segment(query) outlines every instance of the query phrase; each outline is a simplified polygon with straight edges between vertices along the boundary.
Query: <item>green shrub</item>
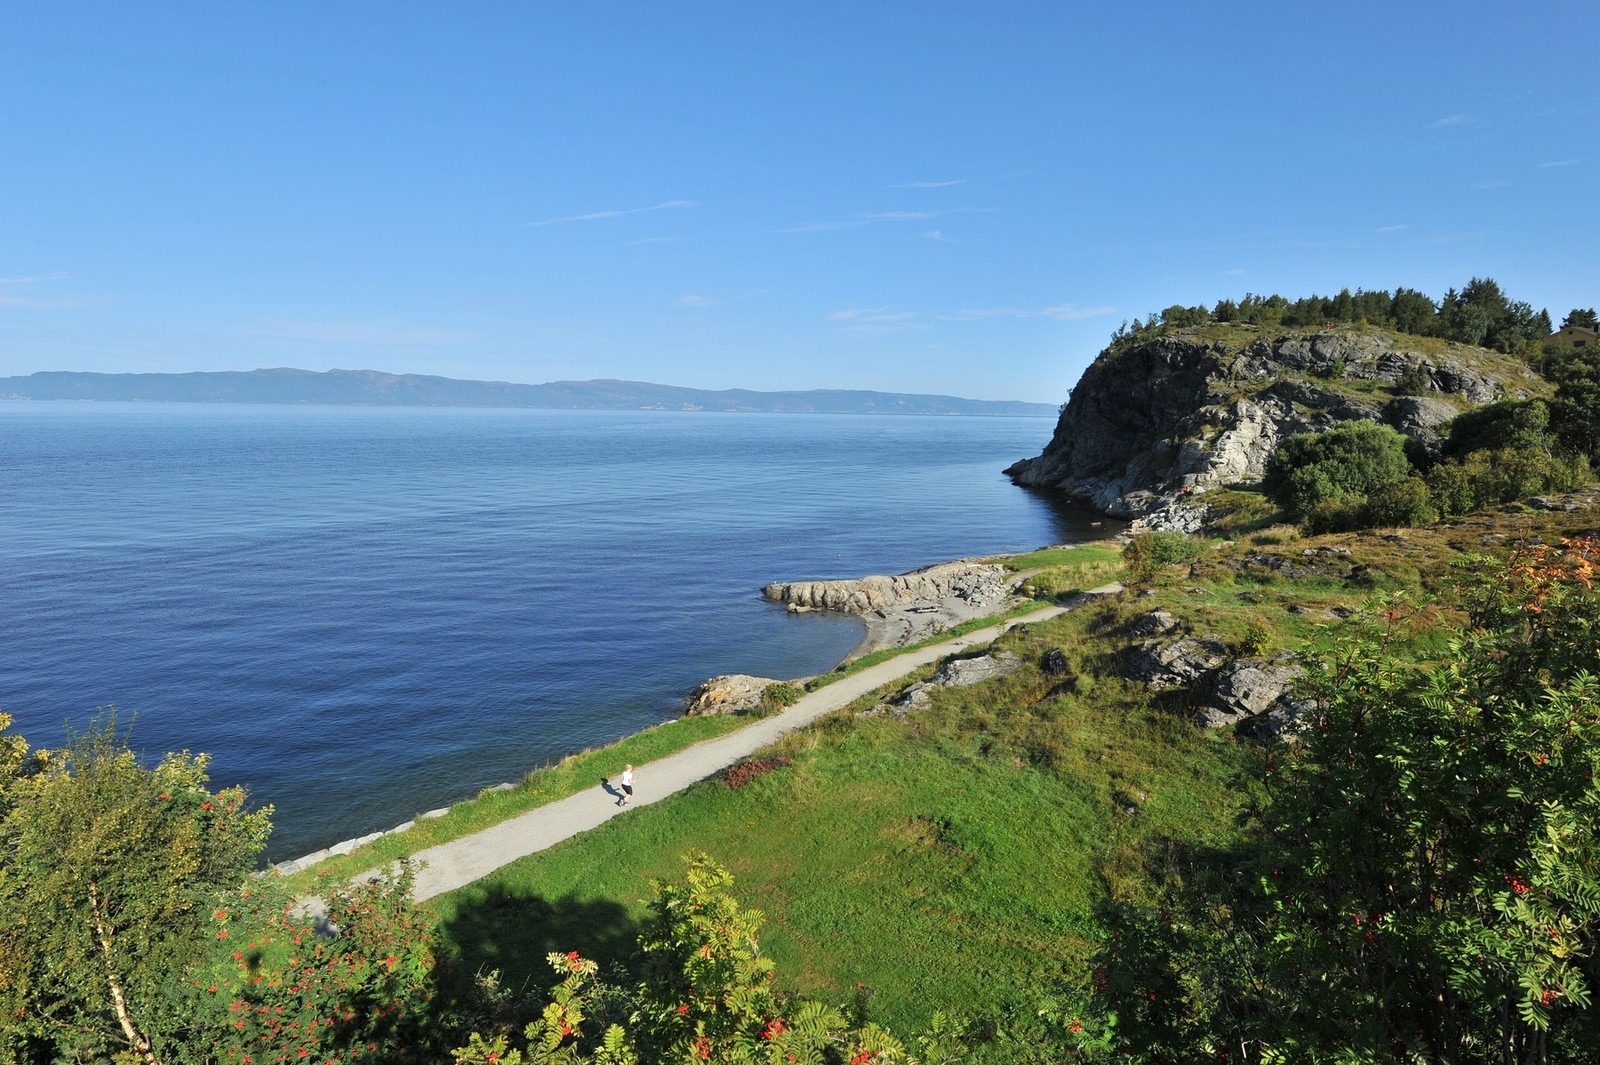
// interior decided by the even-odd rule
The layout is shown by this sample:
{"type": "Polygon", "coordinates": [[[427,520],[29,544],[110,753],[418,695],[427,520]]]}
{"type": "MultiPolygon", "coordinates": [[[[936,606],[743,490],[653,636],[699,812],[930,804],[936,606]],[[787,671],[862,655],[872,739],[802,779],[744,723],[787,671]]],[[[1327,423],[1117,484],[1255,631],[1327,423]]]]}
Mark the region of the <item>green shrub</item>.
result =
{"type": "Polygon", "coordinates": [[[1395,385],[1396,394],[1406,396],[1415,396],[1424,394],[1431,389],[1431,376],[1427,368],[1420,363],[1410,363],[1400,374],[1395,385]]]}
{"type": "Polygon", "coordinates": [[[1369,495],[1363,515],[1363,525],[1367,527],[1414,527],[1427,524],[1437,519],[1437,514],[1432,504],[1428,487],[1421,477],[1412,476],[1405,479],[1380,486],[1369,495]]]}
{"type": "Polygon", "coordinates": [[[1549,450],[1556,445],[1556,435],[1551,431],[1549,406],[1542,400],[1535,399],[1523,401],[1502,401],[1464,412],[1451,420],[1443,450],[1446,456],[1462,457],[1478,451],[1512,448],[1527,450],[1549,450]]]}
{"type": "Polygon", "coordinates": [[[1304,523],[1307,534],[1314,535],[1354,531],[1362,526],[1367,497],[1363,495],[1353,495],[1346,497],[1333,497],[1318,501],[1306,514],[1304,523]]]}
{"type": "Polygon", "coordinates": [[[1405,437],[1394,429],[1366,420],[1345,423],[1327,432],[1295,436],[1284,440],[1268,461],[1262,483],[1263,493],[1294,517],[1307,516],[1322,503],[1366,495],[1379,486],[1406,478],[1413,471],[1405,453],[1405,437]]]}
{"type": "Polygon", "coordinates": [[[1253,618],[1248,624],[1244,633],[1239,640],[1235,642],[1233,649],[1239,657],[1264,657],[1277,648],[1277,635],[1273,628],[1260,618],[1253,618]]]}
{"type": "Polygon", "coordinates": [[[796,703],[805,694],[801,688],[788,682],[779,681],[768,686],[762,690],[760,700],[763,711],[775,712],[796,703]]]}
{"type": "Polygon", "coordinates": [[[1478,486],[1471,473],[1461,463],[1447,462],[1434,467],[1425,477],[1433,506],[1444,517],[1468,513],[1479,505],[1478,486]]]}
{"type": "Polygon", "coordinates": [[[1512,502],[1529,496],[1552,491],[1569,491],[1588,481],[1592,472],[1586,456],[1562,457],[1538,448],[1501,447],[1474,451],[1453,462],[1442,463],[1429,471],[1426,480],[1434,507],[1443,515],[1461,514],[1480,507],[1512,502]]]}
{"type": "Polygon", "coordinates": [[[1199,557],[1204,549],[1204,544],[1181,533],[1166,531],[1148,531],[1135,534],[1124,548],[1123,556],[1134,580],[1146,580],[1162,567],[1191,562],[1199,557]]]}

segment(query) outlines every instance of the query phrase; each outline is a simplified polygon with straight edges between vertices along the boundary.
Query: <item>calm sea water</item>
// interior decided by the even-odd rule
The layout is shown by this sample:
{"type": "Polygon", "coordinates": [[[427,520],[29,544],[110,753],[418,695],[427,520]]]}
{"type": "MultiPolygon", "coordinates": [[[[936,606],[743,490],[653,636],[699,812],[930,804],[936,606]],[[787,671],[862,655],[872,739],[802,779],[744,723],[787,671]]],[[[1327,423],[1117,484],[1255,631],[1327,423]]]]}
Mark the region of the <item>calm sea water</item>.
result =
{"type": "Polygon", "coordinates": [[[281,859],[393,824],[579,750],[672,717],[684,693],[708,676],[732,671],[791,678],[830,669],[862,636],[858,621],[821,615],[790,616],[758,595],[765,582],[899,572],[961,555],[1024,550],[1099,535],[1090,515],[1012,486],[998,471],[1047,442],[1053,425],[1044,419],[29,403],[0,403],[0,598],[4,605],[0,704],[32,744],[50,746],[112,703],[148,755],[181,748],[211,753],[213,784],[243,783],[277,810],[270,856],[281,859]]]}

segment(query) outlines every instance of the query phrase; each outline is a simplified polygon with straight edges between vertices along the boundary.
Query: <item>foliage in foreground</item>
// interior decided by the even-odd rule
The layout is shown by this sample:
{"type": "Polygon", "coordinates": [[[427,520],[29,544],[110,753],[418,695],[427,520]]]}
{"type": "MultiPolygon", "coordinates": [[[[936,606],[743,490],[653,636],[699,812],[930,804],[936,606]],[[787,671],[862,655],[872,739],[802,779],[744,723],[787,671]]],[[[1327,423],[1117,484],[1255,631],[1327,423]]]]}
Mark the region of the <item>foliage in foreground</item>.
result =
{"type": "MultiPolygon", "coordinates": [[[[250,874],[270,830],[269,810],[249,811],[242,788],[208,789],[204,756],[169,754],[153,770],[142,767],[111,719],[58,752],[31,752],[17,736],[0,735],[0,1061],[22,1064],[113,1060],[126,1065],[442,1060],[463,1003],[436,1000],[432,918],[410,903],[411,871],[327,894],[327,918],[318,922],[273,880],[250,874]]],[[[576,951],[550,956],[561,978],[518,1040],[508,1030],[473,1036],[455,1055],[461,1063],[567,1062],[612,1065],[675,1061],[850,1063],[944,1061],[954,1058],[962,1032],[938,1017],[913,1056],[899,1040],[855,1011],[780,996],[756,935],[762,916],[733,900],[730,874],[701,855],[690,861],[685,884],[657,883],[652,915],[641,936],[637,984],[606,984],[576,951]]]]}
{"type": "Polygon", "coordinates": [[[919,1038],[915,1056],[887,1030],[817,1001],[797,1001],[788,1010],[773,989],[774,967],[758,946],[759,911],[743,909],[730,893],[732,876],[704,855],[692,855],[682,884],[656,882],[651,918],[638,939],[643,962],[640,983],[627,990],[601,982],[596,963],[574,952],[549,954],[549,962],[562,978],[541,1012],[521,1033],[474,1034],[454,1056],[458,1065],[635,1065],[639,1062],[718,1062],[741,1065],[804,1063],[808,1065],[862,1065],[867,1062],[944,1062],[955,1058],[961,1033],[936,1013],[933,1026],[919,1038]]]}
{"type": "Polygon", "coordinates": [[[248,810],[243,788],[208,789],[205,757],[170,753],[153,770],[141,766],[112,717],[59,752],[30,752],[17,736],[0,736],[0,1062],[35,1063],[115,1060],[146,1065],[376,1057],[402,1059],[420,1042],[418,1024],[428,1004],[432,962],[429,936],[409,902],[407,878],[331,895],[328,903],[339,934],[327,938],[273,881],[249,875],[270,831],[270,809],[248,810]]]}
{"type": "Polygon", "coordinates": [[[1591,1004],[1600,969],[1595,950],[1600,921],[1600,681],[1593,672],[1600,650],[1600,598],[1592,589],[1599,551],[1589,539],[1527,549],[1498,569],[1480,559],[1466,598],[1471,623],[1430,669],[1409,668],[1392,650],[1399,609],[1323,653],[1310,663],[1315,706],[1302,739],[1267,770],[1274,798],[1258,813],[1253,844],[1222,854],[1197,854],[1177,844],[1151,870],[1171,888],[1163,907],[1124,907],[1111,915],[1114,931],[1084,1002],[1060,1008],[1054,1017],[1088,1058],[1123,1050],[1135,1060],[1587,1062],[1600,1038],[1591,1004]]]}

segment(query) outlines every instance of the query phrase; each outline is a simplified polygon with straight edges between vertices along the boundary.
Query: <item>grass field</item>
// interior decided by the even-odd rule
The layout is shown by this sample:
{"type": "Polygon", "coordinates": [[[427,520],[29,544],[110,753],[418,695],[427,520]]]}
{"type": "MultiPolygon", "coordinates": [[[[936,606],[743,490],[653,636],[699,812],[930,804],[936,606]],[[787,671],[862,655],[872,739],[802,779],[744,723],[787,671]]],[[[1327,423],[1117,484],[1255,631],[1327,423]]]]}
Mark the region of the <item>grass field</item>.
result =
{"type": "MultiPolygon", "coordinates": [[[[925,1022],[934,1008],[955,1006],[986,1019],[1025,1007],[1034,989],[1079,974],[1100,936],[1096,908],[1111,892],[1128,889],[1142,849],[1162,837],[1206,838],[1227,832],[1243,795],[1237,780],[1254,758],[1253,749],[1198,732],[1107,679],[1092,699],[1056,692],[1044,673],[1031,669],[991,684],[949,690],[907,721],[842,712],[779,746],[795,763],[737,791],[711,780],[508,868],[436,902],[444,938],[470,968],[499,969],[508,984],[544,980],[546,952],[577,949],[608,963],[627,958],[653,879],[676,876],[688,852],[706,851],[736,874],[740,900],[766,913],[764,944],[786,989],[847,1002],[859,981],[872,991],[872,1015],[903,1031],[925,1022]]],[[[1035,660],[1051,647],[1082,640],[1089,615],[1071,615],[1006,636],[1008,648],[1035,660]]]]}

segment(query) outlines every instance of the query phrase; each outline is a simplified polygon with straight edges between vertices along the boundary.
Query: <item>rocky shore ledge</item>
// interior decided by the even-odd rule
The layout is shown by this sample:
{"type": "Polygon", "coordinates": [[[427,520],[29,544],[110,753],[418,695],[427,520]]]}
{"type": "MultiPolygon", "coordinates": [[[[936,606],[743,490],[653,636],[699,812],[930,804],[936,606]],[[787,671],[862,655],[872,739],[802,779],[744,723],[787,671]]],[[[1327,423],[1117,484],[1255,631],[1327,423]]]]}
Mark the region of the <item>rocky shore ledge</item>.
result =
{"type": "Polygon", "coordinates": [[[1021,578],[1009,574],[1002,566],[994,563],[963,559],[937,564],[900,575],[768,584],[761,591],[766,598],[786,604],[790,612],[830,610],[862,617],[866,625],[866,636],[849,657],[857,657],[882,648],[904,646],[937,634],[970,619],[1000,612],[1008,602],[1021,578]]]}

